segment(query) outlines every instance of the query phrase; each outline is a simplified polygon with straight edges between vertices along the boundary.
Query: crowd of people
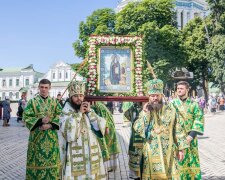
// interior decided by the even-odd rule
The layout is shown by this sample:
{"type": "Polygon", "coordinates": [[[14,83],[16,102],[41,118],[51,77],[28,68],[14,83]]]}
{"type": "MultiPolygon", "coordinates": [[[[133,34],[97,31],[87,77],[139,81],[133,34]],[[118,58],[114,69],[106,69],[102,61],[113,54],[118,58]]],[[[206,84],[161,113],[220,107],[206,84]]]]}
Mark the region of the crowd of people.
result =
{"type": "MultiPolygon", "coordinates": [[[[98,179],[107,179],[107,173],[119,168],[118,157],[120,150],[112,114],[114,105],[110,102],[106,104],[99,102],[92,105],[85,101],[85,83],[80,81],[73,81],[68,85],[69,96],[67,100],[63,103],[59,93],[56,99],[49,96],[49,91],[51,87],[51,82],[47,79],[42,79],[39,83],[39,93],[27,102],[25,94],[22,95],[18,103],[17,121],[24,121],[26,127],[30,130],[27,154],[26,179],[98,179]]],[[[184,81],[177,82],[177,97],[171,97],[166,99],[163,94],[163,82],[158,79],[153,79],[147,83],[148,88],[147,93],[149,99],[149,103],[130,103],[125,109],[118,103],[118,110],[123,113],[127,120],[131,121],[131,134],[128,153],[129,157],[129,177],[132,179],[142,179],[146,180],[155,179],[179,179],[183,180],[192,179],[201,179],[201,172],[198,151],[198,143],[197,136],[202,135],[204,131],[204,112],[209,107],[211,112],[218,110],[224,111],[224,97],[210,97],[207,104],[203,97],[199,98],[188,98],[189,84],[184,81]]],[[[3,108],[3,127],[9,126],[10,113],[11,111],[9,100],[7,96],[1,105],[3,108]]]]}
{"type": "Polygon", "coordinates": [[[154,179],[177,179],[181,180],[194,179],[201,179],[201,174],[198,150],[197,136],[203,134],[204,130],[204,123],[203,112],[197,103],[188,97],[189,85],[186,81],[182,81],[177,84],[177,98],[173,98],[169,103],[165,101],[163,93],[163,82],[157,79],[150,81],[148,87],[149,103],[145,104],[142,109],[142,105],[138,103],[133,104],[124,114],[127,119],[131,119],[132,125],[132,132],[129,147],[129,157],[130,177],[134,179],[143,179],[147,180],[154,179]]]}
{"type": "MultiPolygon", "coordinates": [[[[213,113],[223,111],[225,110],[225,97],[222,95],[209,95],[208,98],[208,103],[205,98],[206,97],[200,96],[202,97],[194,96],[196,97],[191,97],[191,100],[196,102],[198,103],[200,108],[203,110],[204,114],[209,113],[213,113]]],[[[115,112],[123,113],[123,111],[125,111],[134,103],[128,102],[124,102],[126,103],[120,102],[107,102],[107,104],[106,105],[112,114],[115,112]]],[[[163,97],[163,102],[167,104],[172,102],[173,100],[177,98],[177,95],[172,95],[168,97],[163,97]]],[[[127,119],[126,116],[125,119],[127,119]]]]}
{"type": "Polygon", "coordinates": [[[30,132],[27,154],[26,179],[100,179],[107,179],[107,172],[115,170],[118,166],[118,155],[120,152],[120,147],[117,138],[112,115],[105,105],[100,102],[92,105],[88,102],[84,101],[85,95],[85,82],[71,82],[68,87],[69,95],[68,99],[63,103],[61,100],[60,94],[57,98],[53,98],[48,95],[52,83],[46,79],[42,79],[39,83],[39,94],[34,97],[33,99],[29,100],[23,113],[23,119],[30,132]],[[56,130],[60,131],[59,136],[56,130]]]}

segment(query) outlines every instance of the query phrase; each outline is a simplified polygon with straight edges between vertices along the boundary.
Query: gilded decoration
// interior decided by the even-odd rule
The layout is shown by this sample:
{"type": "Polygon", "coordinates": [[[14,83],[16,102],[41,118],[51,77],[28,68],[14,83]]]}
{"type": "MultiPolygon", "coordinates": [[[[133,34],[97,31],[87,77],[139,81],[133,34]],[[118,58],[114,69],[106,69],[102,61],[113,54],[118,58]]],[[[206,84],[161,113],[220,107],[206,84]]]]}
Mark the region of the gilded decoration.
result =
{"type": "Polygon", "coordinates": [[[143,59],[142,58],[142,38],[137,36],[90,36],[88,46],[89,44],[88,59],[88,81],[87,86],[88,88],[87,93],[90,95],[96,95],[99,93],[128,92],[134,93],[139,96],[143,95],[142,74],[143,59]],[[114,66],[110,72],[110,66],[114,66]],[[110,64],[106,61],[110,60],[110,64]]]}

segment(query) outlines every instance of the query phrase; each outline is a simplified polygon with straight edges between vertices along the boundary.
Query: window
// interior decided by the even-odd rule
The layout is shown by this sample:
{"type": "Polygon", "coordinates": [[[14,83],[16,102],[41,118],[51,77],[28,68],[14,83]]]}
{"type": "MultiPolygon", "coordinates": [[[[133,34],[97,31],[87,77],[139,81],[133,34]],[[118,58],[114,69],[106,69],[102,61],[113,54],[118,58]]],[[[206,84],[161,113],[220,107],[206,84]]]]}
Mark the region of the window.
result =
{"type": "Polygon", "coordinates": [[[199,17],[201,15],[197,12],[195,12],[194,15],[194,17],[199,17]]]}
{"type": "Polygon", "coordinates": [[[52,74],[53,79],[55,79],[55,73],[52,74]]]}
{"type": "Polygon", "coordinates": [[[19,92],[16,92],[16,99],[19,99],[19,92]]]}
{"type": "Polygon", "coordinates": [[[5,92],[3,92],[2,95],[2,100],[5,100],[5,92]]]}
{"type": "Polygon", "coordinates": [[[68,76],[68,73],[66,72],[65,77],[67,80],[68,76]]]}
{"type": "Polygon", "coordinates": [[[12,86],[12,79],[10,79],[9,82],[9,86],[12,86]]]}
{"type": "Polygon", "coordinates": [[[29,84],[29,79],[26,79],[25,81],[25,85],[28,86],[29,84]]]}
{"type": "Polygon", "coordinates": [[[63,78],[62,77],[61,71],[59,74],[59,79],[63,78]]]}
{"type": "Polygon", "coordinates": [[[19,86],[19,79],[16,79],[16,86],[19,86]]]}
{"type": "Polygon", "coordinates": [[[11,91],[9,94],[10,99],[12,99],[13,93],[11,91]]]}
{"type": "Polygon", "coordinates": [[[5,87],[6,85],[6,80],[3,80],[2,82],[2,86],[5,87]]]}

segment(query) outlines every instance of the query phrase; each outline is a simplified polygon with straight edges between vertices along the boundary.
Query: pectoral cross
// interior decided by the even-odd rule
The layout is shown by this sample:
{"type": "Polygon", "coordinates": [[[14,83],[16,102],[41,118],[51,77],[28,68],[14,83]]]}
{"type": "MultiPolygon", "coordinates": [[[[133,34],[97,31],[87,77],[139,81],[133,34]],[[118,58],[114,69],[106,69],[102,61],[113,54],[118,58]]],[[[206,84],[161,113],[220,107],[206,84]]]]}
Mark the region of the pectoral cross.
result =
{"type": "Polygon", "coordinates": [[[86,131],[83,127],[81,130],[82,135],[83,134],[87,132],[86,131]]]}
{"type": "Polygon", "coordinates": [[[157,128],[155,128],[154,131],[156,134],[160,134],[161,132],[161,128],[159,127],[157,128]]]}

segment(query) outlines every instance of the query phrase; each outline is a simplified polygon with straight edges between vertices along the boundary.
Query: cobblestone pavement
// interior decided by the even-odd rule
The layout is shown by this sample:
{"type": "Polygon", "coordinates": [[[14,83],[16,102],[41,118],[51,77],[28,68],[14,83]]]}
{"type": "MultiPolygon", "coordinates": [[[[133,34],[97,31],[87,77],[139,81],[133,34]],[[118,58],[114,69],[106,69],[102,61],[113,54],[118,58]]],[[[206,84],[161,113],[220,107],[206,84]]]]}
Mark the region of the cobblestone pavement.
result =
{"type": "MultiPolygon", "coordinates": [[[[225,126],[225,112],[221,113],[218,113],[214,115],[206,115],[205,128],[205,132],[204,136],[199,137],[199,148],[201,164],[202,172],[204,180],[225,180],[225,140],[224,142],[225,132],[224,130],[225,126]]],[[[17,123],[15,117],[10,120],[11,127],[4,127],[0,126],[0,180],[20,180],[25,179],[25,173],[26,157],[28,134],[29,134],[28,130],[19,123],[17,123]]],[[[123,179],[128,179],[129,172],[127,151],[129,142],[130,130],[129,124],[123,123],[122,116],[121,114],[114,114],[115,119],[116,127],[118,137],[121,147],[121,152],[119,156],[119,161],[120,167],[114,172],[110,172],[107,179],[114,179],[118,180],[123,179]]],[[[2,124],[2,120],[0,120],[0,125],[2,124]]]]}
{"type": "Polygon", "coordinates": [[[206,115],[205,126],[205,132],[203,136],[199,137],[199,146],[200,160],[203,178],[203,179],[212,180],[225,180],[225,139],[224,141],[225,135],[225,112],[219,112],[215,115],[206,115]]]}
{"type": "Polygon", "coordinates": [[[15,118],[12,118],[9,123],[10,123],[11,127],[2,127],[2,120],[0,120],[0,173],[0,179],[3,180],[20,180],[25,179],[25,172],[26,156],[28,137],[29,132],[28,132],[27,128],[23,127],[22,128],[22,124],[17,123],[15,118]]]}

